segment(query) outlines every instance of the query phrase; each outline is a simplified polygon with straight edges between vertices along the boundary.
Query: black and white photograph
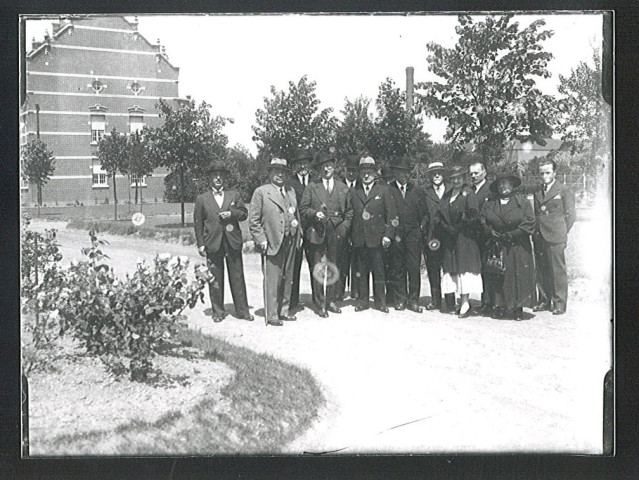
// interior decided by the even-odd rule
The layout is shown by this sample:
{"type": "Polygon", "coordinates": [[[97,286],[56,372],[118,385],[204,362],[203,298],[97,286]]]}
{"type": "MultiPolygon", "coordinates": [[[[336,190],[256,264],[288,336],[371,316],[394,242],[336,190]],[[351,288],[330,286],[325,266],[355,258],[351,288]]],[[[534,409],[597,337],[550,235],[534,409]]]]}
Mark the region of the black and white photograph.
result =
{"type": "Polygon", "coordinates": [[[615,454],[613,276],[614,121],[614,13],[605,11],[447,12],[248,14],[107,14],[21,15],[19,82],[20,263],[21,453],[23,458],[152,456],[542,454],[609,456],[615,454]]]}

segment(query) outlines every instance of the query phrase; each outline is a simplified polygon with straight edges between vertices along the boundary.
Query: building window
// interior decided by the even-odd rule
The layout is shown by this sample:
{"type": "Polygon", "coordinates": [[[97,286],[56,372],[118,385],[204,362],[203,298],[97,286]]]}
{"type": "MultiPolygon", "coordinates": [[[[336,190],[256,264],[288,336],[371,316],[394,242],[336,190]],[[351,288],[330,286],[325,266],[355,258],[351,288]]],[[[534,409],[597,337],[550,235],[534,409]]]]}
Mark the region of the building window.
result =
{"type": "Polygon", "coordinates": [[[109,188],[108,181],[108,173],[102,169],[101,165],[93,165],[92,168],[93,188],[109,188]]]}
{"type": "Polygon", "coordinates": [[[131,187],[135,187],[136,185],[136,180],[138,180],[138,182],[137,186],[140,187],[145,187],[147,186],[146,181],[146,176],[142,176],[132,175],[130,176],[131,180],[131,187]]]}
{"type": "Polygon", "coordinates": [[[136,132],[141,133],[143,128],[145,125],[142,115],[131,115],[129,118],[130,132],[131,134],[136,133],[136,132]]]}
{"type": "Polygon", "coordinates": [[[91,144],[97,144],[104,137],[105,131],[105,115],[99,114],[91,114],[91,144]]]}
{"type": "Polygon", "coordinates": [[[29,184],[26,178],[21,175],[20,178],[20,189],[23,190],[28,190],[29,186],[29,184]]]}

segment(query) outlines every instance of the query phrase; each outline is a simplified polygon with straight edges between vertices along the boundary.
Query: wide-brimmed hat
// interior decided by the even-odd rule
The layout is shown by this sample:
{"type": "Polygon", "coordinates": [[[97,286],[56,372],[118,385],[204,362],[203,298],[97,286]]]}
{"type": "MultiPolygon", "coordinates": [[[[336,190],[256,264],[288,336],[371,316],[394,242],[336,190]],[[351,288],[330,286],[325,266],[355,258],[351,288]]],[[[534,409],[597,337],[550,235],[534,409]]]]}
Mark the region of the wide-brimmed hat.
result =
{"type": "Polygon", "coordinates": [[[366,157],[361,157],[358,163],[358,168],[359,170],[368,169],[372,169],[376,170],[377,166],[374,159],[372,157],[368,156],[366,157]]]}
{"type": "Polygon", "coordinates": [[[467,168],[462,166],[454,166],[449,170],[448,174],[448,178],[452,178],[465,175],[467,172],[467,168]]]}
{"type": "Polygon", "coordinates": [[[212,161],[207,170],[209,174],[212,174],[217,172],[221,172],[225,174],[230,174],[230,170],[227,167],[223,162],[219,160],[212,161]]]}
{"type": "Polygon", "coordinates": [[[315,157],[313,161],[313,169],[317,169],[326,163],[331,162],[335,163],[334,162],[336,161],[335,157],[332,153],[320,152],[319,152],[315,157]]]}
{"type": "Polygon", "coordinates": [[[267,167],[268,171],[275,170],[279,170],[287,172],[290,172],[290,168],[288,164],[287,160],[275,157],[271,161],[267,167]]]}
{"type": "Polygon", "coordinates": [[[408,160],[408,159],[404,157],[400,157],[394,162],[390,164],[390,168],[393,169],[400,170],[411,171],[413,167],[412,166],[408,160]]]}
{"type": "Polygon", "coordinates": [[[436,161],[428,164],[427,172],[428,174],[433,173],[440,173],[443,177],[447,174],[449,170],[444,166],[442,162],[436,161]]]}
{"type": "Polygon", "coordinates": [[[304,160],[308,160],[309,162],[313,160],[313,156],[312,152],[308,149],[301,148],[297,148],[294,152],[291,159],[291,165],[301,161],[304,160]]]}
{"type": "Polygon", "coordinates": [[[522,182],[520,178],[514,174],[504,173],[498,175],[493,182],[489,185],[489,189],[494,193],[498,193],[497,189],[498,185],[501,180],[505,180],[507,179],[511,181],[514,189],[521,185],[522,182]]]}
{"type": "Polygon", "coordinates": [[[394,180],[394,174],[390,166],[383,166],[381,170],[381,175],[383,180],[388,182],[394,180]]]}
{"type": "Polygon", "coordinates": [[[356,155],[351,155],[346,158],[345,165],[346,169],[357,169],[359,161],[359,157],[356,155]]]}

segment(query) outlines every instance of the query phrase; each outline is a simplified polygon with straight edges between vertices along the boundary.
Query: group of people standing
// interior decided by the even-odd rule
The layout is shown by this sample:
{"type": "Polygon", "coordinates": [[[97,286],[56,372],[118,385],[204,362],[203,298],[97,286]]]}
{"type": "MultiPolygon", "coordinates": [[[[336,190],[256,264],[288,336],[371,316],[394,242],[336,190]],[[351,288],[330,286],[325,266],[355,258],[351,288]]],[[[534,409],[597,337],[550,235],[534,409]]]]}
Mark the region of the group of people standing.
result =
{"type": "Polygon", "coordinates": [[[213,277],[210,293],[214,322],[223,320],[224,257],[228,265],[231,291],[238,318],[253,320],[248,307],[242,261],[242,240],[239,222],[248,218],[249,230],[262,257],[264,312],[267,325],[282,326],[284,321],[296,320],[294,313],[301,306],[299,287],[304,255],[309,268],[313,309],[322,318],[341,313],[339,303],[345,299],[347,284],[357,312],[370,308],[370,280],[372,276],[373,308],[388,314],[389,307],[421,313],[421,262],[425,259],[431,295],[426,310],[439,310],[465,318],[471,314],[470,295],[481,297],[480,315],[521,320],[524,307],[534,311],[551,310],[556,316],[565,313],[567,302],[567,278],[564,254],[568,233],[575,220],[574,193],[556,180],[556,164],[550,159],[539,162],[540,187],[533,195],[533,202],[517,191],[522,179],[514,175],[500,175],[489,184],[483,163],[447,168],[439,161],[428,164],[428,184],[421,186],[409,179],[412,169],[406,158],[395,159],[383,178],[373,157],[349,157],[342,179],[335,176],[336,158],[330,153],[300,150],[290,159],[273,158],[268,166],[268,182],[255,190],[248,211],[237,192],[223,190],[228,171],[220,161],[211,165],[212,190],[197,196],[194,214],[196,237],[199,253],[208,258],[213,277]]]}

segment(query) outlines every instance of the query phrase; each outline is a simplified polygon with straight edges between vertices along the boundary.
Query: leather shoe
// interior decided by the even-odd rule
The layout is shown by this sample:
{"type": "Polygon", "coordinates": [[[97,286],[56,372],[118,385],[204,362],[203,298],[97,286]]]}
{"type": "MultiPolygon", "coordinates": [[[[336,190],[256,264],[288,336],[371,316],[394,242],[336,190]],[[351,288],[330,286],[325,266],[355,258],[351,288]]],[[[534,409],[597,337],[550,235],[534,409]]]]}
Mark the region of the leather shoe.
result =
{"type": "Polygon", "coordinates": [[[533,312],[537,312],[542,311],[549,310],[549,305],[545,303],[541,302],[543,303],[539,303],[534,306],[533,307],[533,312]]]}
{"type": "Polygon", "coordinates": [[[248,315],[245,315],[238,317],[239,319],[249,321],[254,321],[254,316],[250,314],[246,314],[248,315]]]}
{"type": "Polygon", "coordinates": [[[405,310],[406,307],[405,307],[404,303],[400,303],[402,302],[395,304],[395,310],[400,311],[405,310]]]}
{"type": "Polygon", "coordinates": [[[389,310],[387,306],[378,306],[380,307],[376,307],[376,309],[383,313],[389,313],[389,310]]]}
{"type": "Polygon", "coordinates": [[[331,302],[327,307],[326,309],[327,311],[332,313],[339,314],[341,313],[341,309],[336,306],[335,303],[331,302]]]}
{"type": "Polygon", "coordinates": [[[491,318],[500,320],[505,318],[505,314],[504,310],[499,308],[495,308],[492,313],[491,318]]]}
{"type": "Polygon", "coordinates": [[[216,324],[217,323],[221,322],[224,318],[223,316],[219,315],[215,315],[213,316],[213,320],[216,324]]]}
{"type": "Polygon", "coordinates": [[[367,305],[363,304],[360,304],[356,306],[354,310],[357,312],[363,311],[368,309],[371,308],[367,305]]]}
{"type": "Polygon", "coordinates": [[[479,309],[479,313],[483,315],[490,315],[493,309],[493,306],[489,304],[483,304],[479,309]]]}
{"type": "Polygon", "coordinates": [[[426,309],[430,311],[440,309],[442,305],[431,302],[427,304],[426,309]]]}
{"type": "Polygon", "coordinates": [[[278,319],[279,320],[272,320],[267,322],[267,325],[278,326],[282,326],[283,324],[283,322],[282,321],[278,319]]]}
{"type": "Polygon", "coordinates": [[[563,309],[557,308],[552,311],[553,316],[554,315],[561,315],[565,314],[565,310],[563,309]]]}
{"type": "Polygon", "coordinates": [[[422,313],[423,311],[422,307],[415,304],[410,304],[407,306],[408,310],[412,311],[416,313],[422,313]]]}
{"type": "Polygon", "coordinates": [[[321,308],[316,311],[317,315],[322,318],[327,318],[328,316],[327,310],[322,308],[321,308]]]}
{"type": "Polygon", "coordinates": [[[280,315],[279,318],[279,320],[291,321],[295,321],[297,320],[296,316],[292,315],[280,315]]]}

